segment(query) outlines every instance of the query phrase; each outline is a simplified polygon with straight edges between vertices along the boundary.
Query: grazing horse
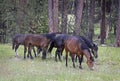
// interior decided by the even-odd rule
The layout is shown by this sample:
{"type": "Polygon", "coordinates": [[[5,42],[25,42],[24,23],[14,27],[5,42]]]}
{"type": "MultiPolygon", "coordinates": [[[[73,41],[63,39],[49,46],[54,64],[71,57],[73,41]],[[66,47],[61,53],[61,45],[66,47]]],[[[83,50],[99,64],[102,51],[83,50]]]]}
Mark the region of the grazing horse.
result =
{"type": "Polygon", "coordinates": [[[26,57],[26,50],[28,46],[28,53],[30,56],[32,60],[33,58],[31,54],[31,50],[33,47],[34,46],[38,47],[36,48],[41,48],[43,52],[42,55],[43,53],[42,59],[45,59],[46,57],[46,53],[49,43],[54,39],[55,35],[55,33],[51,33],[47,34],[31,34],[27,35],[25,39],[24,52],[24,60],[26,57]]]}
{"type": "MultiPolygon", "coordinates": [[[[28,35],[22,34],[17,34],[13,36],[12,41],[12,48],[15,52],[15,56],[19,56],[18,55],[17,49],[18,49],[20,45],[24,45],[25,39],[25,37],[28,35]]],[[[36,58],[36,53],[34,48],[33,46],[33,51],[35,55],[36,58]]]]}
{"type": "Polygon", "coordinates": [[[53,48],[54,47],[58,48],[57,49],[55,53],[55,61],[57,61],[57,54],[58,56],[60,61],[63,61],[61,60],[61,56],[62,54],[64,49],[64,45],[65,39],[66,39],[68,35],[66,34],[56,34],[55,38],[54,39],[50,44],[50,46],[48,50],[48,51],[50,54],[53,48]]]}
{"type": "MultiPolygon", "coordinates": [[[[55,47],[57,48],[55,55],[55,59],[57,62],[57,55],[58,55],[60,62],[61,60],[61,56],[63,52],[64,48],[64,43],[66,39],[69,35],[63,34],[57,34],[54,40],[51,42],[50,47],[48,50],[49,53],[50,51],[50,54],[54,46],[55,47]]],[[[78,38],[82,41],[86,43],[86,44],[91,50],[95,58],[99,57],[98,56],[98,52],[97,54],[98,48],[96,44],[95,46],[95,44],[84,37],[82,36],[75,36],[78,38]]],[[[83,59],[83,57],[80,58],[83,59]]]]}
{"type": "Polygon", "coordinates": [[[78,36],[82,42],[82,40],[83,40],[91,50],[91,51],[95,58],[98,58],[98,46],[91,41],[82,36],[78,36]]]}
{"type": "MultiPolygon", "coordinates": [[[[96,58],[98,58],[98,46],[91,41],[82,36],[75,36],[77,37],[82,41],[86,43],[90,50],[91,53],[92,51],[93,56],[96,58]]],[[[81,58],[81,62],[83,59],[83,55],[81,58]]],[[[77,60],[77,55],[76,57],[76,62],[77,60]]]]}
{"type": "Polygon", "coordinates": [[[93,60],[93,58],[89,50],[89,48],[85,42],[78,38],[74,36],[71,36],[67,37],[67,38],[65,42],[65,46],[63,47],[65,47],[66,57],[66,66],[68,66],[67,61],[68,57],[68,53],[69,51],[72,59],[73,64],[73,68],[74,66],[75,68],[74,57],[76,54],[78,56],[80,65],[79,68],[82,68],[81,63],[81,56],[85,55],[85,56],[87,59],[87,63],[88,67],[92,70],[94,65],[93,60]]]}

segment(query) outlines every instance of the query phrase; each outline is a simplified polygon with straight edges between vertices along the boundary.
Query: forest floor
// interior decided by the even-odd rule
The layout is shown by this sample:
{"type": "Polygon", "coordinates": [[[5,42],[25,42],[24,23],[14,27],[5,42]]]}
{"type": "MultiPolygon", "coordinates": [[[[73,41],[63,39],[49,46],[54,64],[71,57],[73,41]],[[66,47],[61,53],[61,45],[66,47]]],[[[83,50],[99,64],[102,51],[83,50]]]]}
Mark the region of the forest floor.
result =
{"type": "MultiPolygon", "coordinates": [[[[12,50],[12,46],[9,44],[0,44],[0,81],[120,81],[120,48],[110,47],[103,46],[105,47],[103,47],[99,46],[98,55],[99,53],[98,59],[95,59],[95,69],[92,71],[89,69],[86,63],[86,59],[84,57],[84,61],[82,64],[83,68],[82,70],[78,68],[79,63],[77,61],[76,66],[76,68],[73,68],[71,60],[69,56],[68,67],[65,66],[65,60],[64,58],[62,62],[55,62],[54,58],[55,48],[54,51],[52,53],[52,57],[50,57],[48,56],[46,60],[42,60],[41,57],[41,55],[33,60],[27,58],[25,61],[23,58],[23,48],[22,46],[18,49],[19,57],[15,57],[14,55],[14,51],[12,50]]],[[[65,57],[65,53],[63,53],[63,57],[65,57]]]]}

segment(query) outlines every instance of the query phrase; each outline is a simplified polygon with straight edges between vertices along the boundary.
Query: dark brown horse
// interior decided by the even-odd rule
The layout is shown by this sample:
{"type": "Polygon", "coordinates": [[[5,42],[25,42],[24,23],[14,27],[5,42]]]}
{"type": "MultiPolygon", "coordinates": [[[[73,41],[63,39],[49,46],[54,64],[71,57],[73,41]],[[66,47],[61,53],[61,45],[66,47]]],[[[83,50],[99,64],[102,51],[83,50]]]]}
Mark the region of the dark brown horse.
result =
{"type": "Polygon", "coordinates": [[[47,58],[46,57],[46,52],[50,42],[54,39],[55,35],[55,33],[52,33],[48,34],[31,34],[27,35],[25,39],[24,52],[24,58],[26,58],[26,50],[28,46],[28,53],[30,56],[32,60],[33,58],[31,52],[31,50],[33,47],[34,46],[38,47],[36,48],[41,48],[43,52],[42,60],[43,59],[47,58]]]}
{"type": "Polygon", "coordinates": [[[65,42],[65,46],[66,56],[66,66],[68,66],[67,61],[68,57],[68,53],[69,51],[72,59],[73,64],[73,68],[74,66],[75,68],[74,57],[76,54],[78,56],[80,65],[79,68],[82,68],[81,63],[81,56],[82,58],[84,54],[87,59],[87,64],[90,69],[93,69],[94,64],[93,63],[93,56],[92,58],[91,54],[89,50],[89,47],[84,43],[86,42],[84,42],[78,38],[74,36],[69,36],[65,42]]]}
{"type": "MultiPolygon", "coordinates": [[[[17,34],[13,36],[12,41],[12,48],[15,52],[15,56],[18,56],[17,48],[18,49],[20,45],[24,45],[25,43],[24,44],[25,40],[25,37],[28,35],[26,34],[27,35],[23,34],[17,34]]],[[[35,55],[36,58],[36,55],[35,48],[33,46],[33,51],[35,55]]]]}

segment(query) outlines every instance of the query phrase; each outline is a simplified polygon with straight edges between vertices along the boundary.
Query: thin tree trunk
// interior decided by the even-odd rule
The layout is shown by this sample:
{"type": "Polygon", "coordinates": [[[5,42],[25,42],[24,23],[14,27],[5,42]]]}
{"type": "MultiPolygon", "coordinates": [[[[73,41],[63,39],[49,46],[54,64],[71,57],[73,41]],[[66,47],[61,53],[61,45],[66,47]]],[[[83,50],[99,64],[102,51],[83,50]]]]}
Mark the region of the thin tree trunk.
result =
{"type": "Polygon", "coordinates": [[[53,1],[54,5],[53,3],[54,7],[53,9],[54,13],[54,32],[58,32],[59,31],[58,27],[59,29],[58,18],[58,0],[53,0],[54,2],[53,1]]]}
{"type": "Polygon", "coordinates": [[[67,0],[62,0],[62,24],[61,22],[62,33],[67,33],[67,0]]]}
{"type": "Polygon", "coordinates": [[[54,28],[53,19],[53,3],[52,5],[53,0],[48,0],[48,15],[49,17],[48,22],[49,28],[49,32],[54,32],[54,28]]]}
{"type": "Polygon", "coordinates": [[[58,28],[58,0],[48,0],[48,13],[49,19],[48,20],[49,28],[49,32],[58,32],[59,31],[58,28]]]}
{"type": "Polygon", "coordinates": [[[102,19],[101,24],[100,35],[101,39],[100,43],[103,44],[104,44],[104,40],[106,36],[104,35],[106,35],[105,28],[105,0],[101,0],[101,15],[102,19]]]}
{"type": "Polygon", "coordinates": [[[118,20],[118,25],[116,31],[116,46],[119,47],[120,47],[120,0],[119,1],[119,11],[118,9],[119,12],[118,17],[119,15],[118,20]]]}
{"type": "Polygon", "coordinates": [[[80,27],[82,18],[83,5],[84,0],[77,0],[76,3],[77,7],[76,8],[76,14],[75,27],[74,33],[77,35],[79,35],[81,31],[81,25],[80,27]]]}
{"type": "Polygon", "coordinates": [[[90,0],[90,22],[89,33],[89,37],[88,38],[92,41],[93,41],[92,38],[93,40],[94,30],[94,4],[95,0],[90,0]]]}

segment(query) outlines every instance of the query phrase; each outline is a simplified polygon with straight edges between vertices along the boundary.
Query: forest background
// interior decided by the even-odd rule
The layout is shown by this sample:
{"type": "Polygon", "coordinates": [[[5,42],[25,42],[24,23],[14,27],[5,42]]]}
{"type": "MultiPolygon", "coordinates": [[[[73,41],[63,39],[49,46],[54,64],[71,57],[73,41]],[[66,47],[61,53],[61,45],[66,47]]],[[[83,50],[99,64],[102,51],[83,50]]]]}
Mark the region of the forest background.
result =
{"type": "Polygon", "coordinates": [[[119,6],[120,0],[0,0],[0,43],[11,43],[12,37],[14,35],[20,33],[24,34],[31,33],[38,34],[42,33],[55,32],[61,32],[66,34],[77,35],[82,35],[91,40],[99,44],[106,44],[111,45],[120,46],[120,24],[119,26],[120,18],[120,10],[119,6]]]}

